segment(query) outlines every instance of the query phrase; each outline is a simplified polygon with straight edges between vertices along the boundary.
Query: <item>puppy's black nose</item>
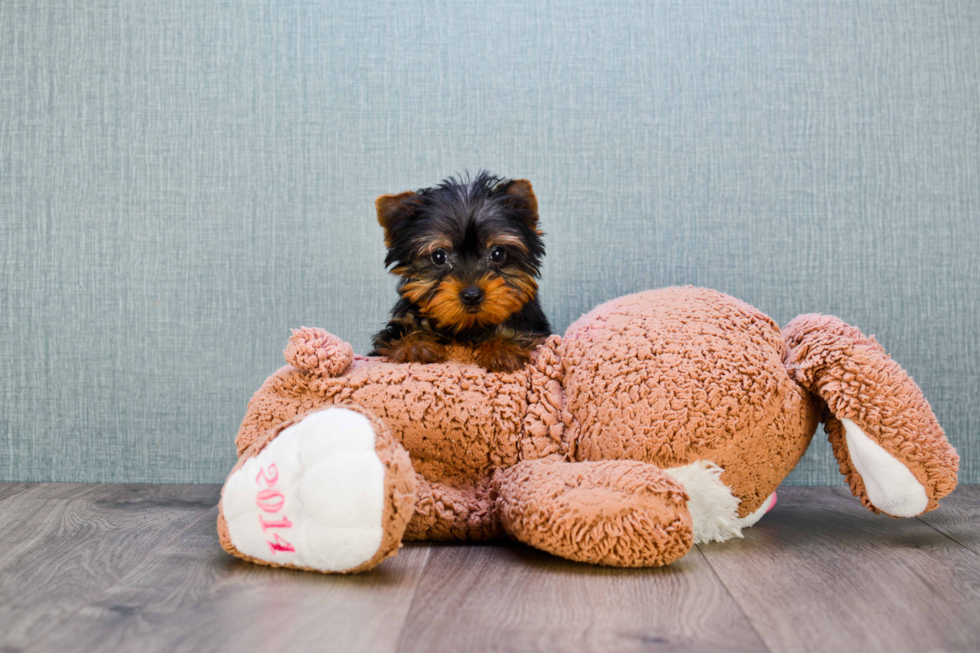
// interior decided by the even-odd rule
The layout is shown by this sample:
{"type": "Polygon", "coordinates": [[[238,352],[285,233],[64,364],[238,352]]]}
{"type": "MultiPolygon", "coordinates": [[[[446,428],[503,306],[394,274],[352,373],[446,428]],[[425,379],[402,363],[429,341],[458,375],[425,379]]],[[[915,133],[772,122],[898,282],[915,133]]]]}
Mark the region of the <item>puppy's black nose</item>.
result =
{"type": "Polygon", "coordinates": [[[460,292],[460,298],[464,305],[469,306],[478,306],[484,297],[483,290],[475,286],[470,286],[460,292]]]}

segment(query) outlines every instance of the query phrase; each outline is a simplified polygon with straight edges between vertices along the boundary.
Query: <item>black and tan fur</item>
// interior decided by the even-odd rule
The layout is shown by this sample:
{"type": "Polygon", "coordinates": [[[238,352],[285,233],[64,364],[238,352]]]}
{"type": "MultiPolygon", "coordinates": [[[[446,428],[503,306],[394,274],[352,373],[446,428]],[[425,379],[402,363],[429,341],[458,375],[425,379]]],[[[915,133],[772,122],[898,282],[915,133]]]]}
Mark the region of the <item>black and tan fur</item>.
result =
{"type": "Polygon", "coordinates": [[[387,252],[386,263],[399,278],[399,299],[391,313],[391,320],[373,339],[374,355],[383,355],[396,362],[436,362],[446,359],[446,346],[454,342],[473,346],[476,362],[493,371],[513,371],[528,361],[530,351],[552,332],[537,298],[537,284],[544,247],[538,225],[537,199],[528,180],[506,180],[481,171],[474,179],[450,178],[434,187],[392,195],[383,195],[376,200],[378,221],[384,230],[387,252]]]}

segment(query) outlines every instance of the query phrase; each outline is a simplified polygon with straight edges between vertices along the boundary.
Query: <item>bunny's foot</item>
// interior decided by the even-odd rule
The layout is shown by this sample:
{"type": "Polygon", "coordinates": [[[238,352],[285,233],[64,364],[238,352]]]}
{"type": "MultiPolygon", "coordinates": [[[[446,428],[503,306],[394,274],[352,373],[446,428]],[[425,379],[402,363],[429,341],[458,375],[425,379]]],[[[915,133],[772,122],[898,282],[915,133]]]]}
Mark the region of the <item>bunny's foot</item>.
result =
{"type": "Polygon", "coordinates": [[[500,520],[506,532],[524,543],[571,560],[618,567],[650,567],[666,565],[688,553],[694,541],[692,520],[687,507],[688,496],[680,482],[652,464],[637,461],[617,460],[578,462],[573,463],[550,459],[527,460],[494,475],[493,483],[500,520]]]}
{"type": "Polygon", "coordinates": [[[381,421],[359,408],[333,406],[290,420],[257,441],[243,455],[223,486],[218,525],[222,546],[233,555],[262,564],[340,573],[366,571],[397,552],[415,503],[417,482],[409,457],[381,421]]]}

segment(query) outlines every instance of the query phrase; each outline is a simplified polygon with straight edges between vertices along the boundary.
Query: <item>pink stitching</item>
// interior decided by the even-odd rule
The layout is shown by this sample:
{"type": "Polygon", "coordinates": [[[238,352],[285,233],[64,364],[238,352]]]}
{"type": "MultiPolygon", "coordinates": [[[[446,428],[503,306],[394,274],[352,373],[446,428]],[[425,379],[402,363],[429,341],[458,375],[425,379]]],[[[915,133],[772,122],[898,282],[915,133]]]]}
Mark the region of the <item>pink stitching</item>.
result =
{"type": "Polygon", "coordinates": [[[256,502],[259,508],[268,513],[278,512],[283,507],[285,500],[284,496],[281,492],[267,488],[259,492],[257,496],[256,502]]]}
{"type": "Polygon", "coordinates": [[[276,483],[278,479],[278,471],[275,463],[268,466],[267,470],[272,473],[271,478],[266,476],[266,470],[260,469],[259,473],[256,478],[256,484],[260,483],[260,481],[264,481],[267,487],[273,487],[276,483]]]}
{"type": "Polygon", "coordinates": [[[273,554],[281,551],[284,552],[295,552],[295,548],[289,543],[281,538],[278,534],[274,534],[274,541],[269,541],[268,543],[273,554]]]}
{"type": "Polygon", "coordinates": [[[271,528],[281,528],[285,529],[293,526],[292,522],[285,515],[281,520],[266,522],[259,514],[259,519],[263,532],[271,528]]]}
{"type": "MultiPolygon", "coordinates": [[[[256,500],[257,506],[266,513],[277,513],[284,507],[285,497],[280,491],[272,489],[278,481],[278,470],[275,464],[271,464],[265,469],[260,469],[255,481],[259,485],[265,482],[266,488],[258,492],[256,500]]],[[[258,517],[263,533],[272,528],[290,529],[294,525],[285,514],[281,519],[274,521],[265,521],[260,513],[258,517]]],[[[278,533],[273,533],[273,540],[267,542],[273,554],[280,552],[295,552],[295,547],[280,537],[278,533]]]]}

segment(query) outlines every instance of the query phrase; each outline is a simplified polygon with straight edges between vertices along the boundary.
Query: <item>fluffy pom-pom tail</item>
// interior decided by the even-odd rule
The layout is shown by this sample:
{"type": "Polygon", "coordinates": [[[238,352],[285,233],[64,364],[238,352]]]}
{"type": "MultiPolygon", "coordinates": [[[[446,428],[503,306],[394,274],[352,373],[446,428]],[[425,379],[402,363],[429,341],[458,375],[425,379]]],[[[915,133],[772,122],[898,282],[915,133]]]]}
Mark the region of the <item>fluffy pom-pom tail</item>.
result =
{"type": "Polygon", "coordinates": [[[308,372],[333,377],[342,375],[348,368],[353,360],[353,350],[350,344],[322,329],[305,327],[293,330],[287,347],[284,351],[285,360],[295,368],[308,372]]]}

